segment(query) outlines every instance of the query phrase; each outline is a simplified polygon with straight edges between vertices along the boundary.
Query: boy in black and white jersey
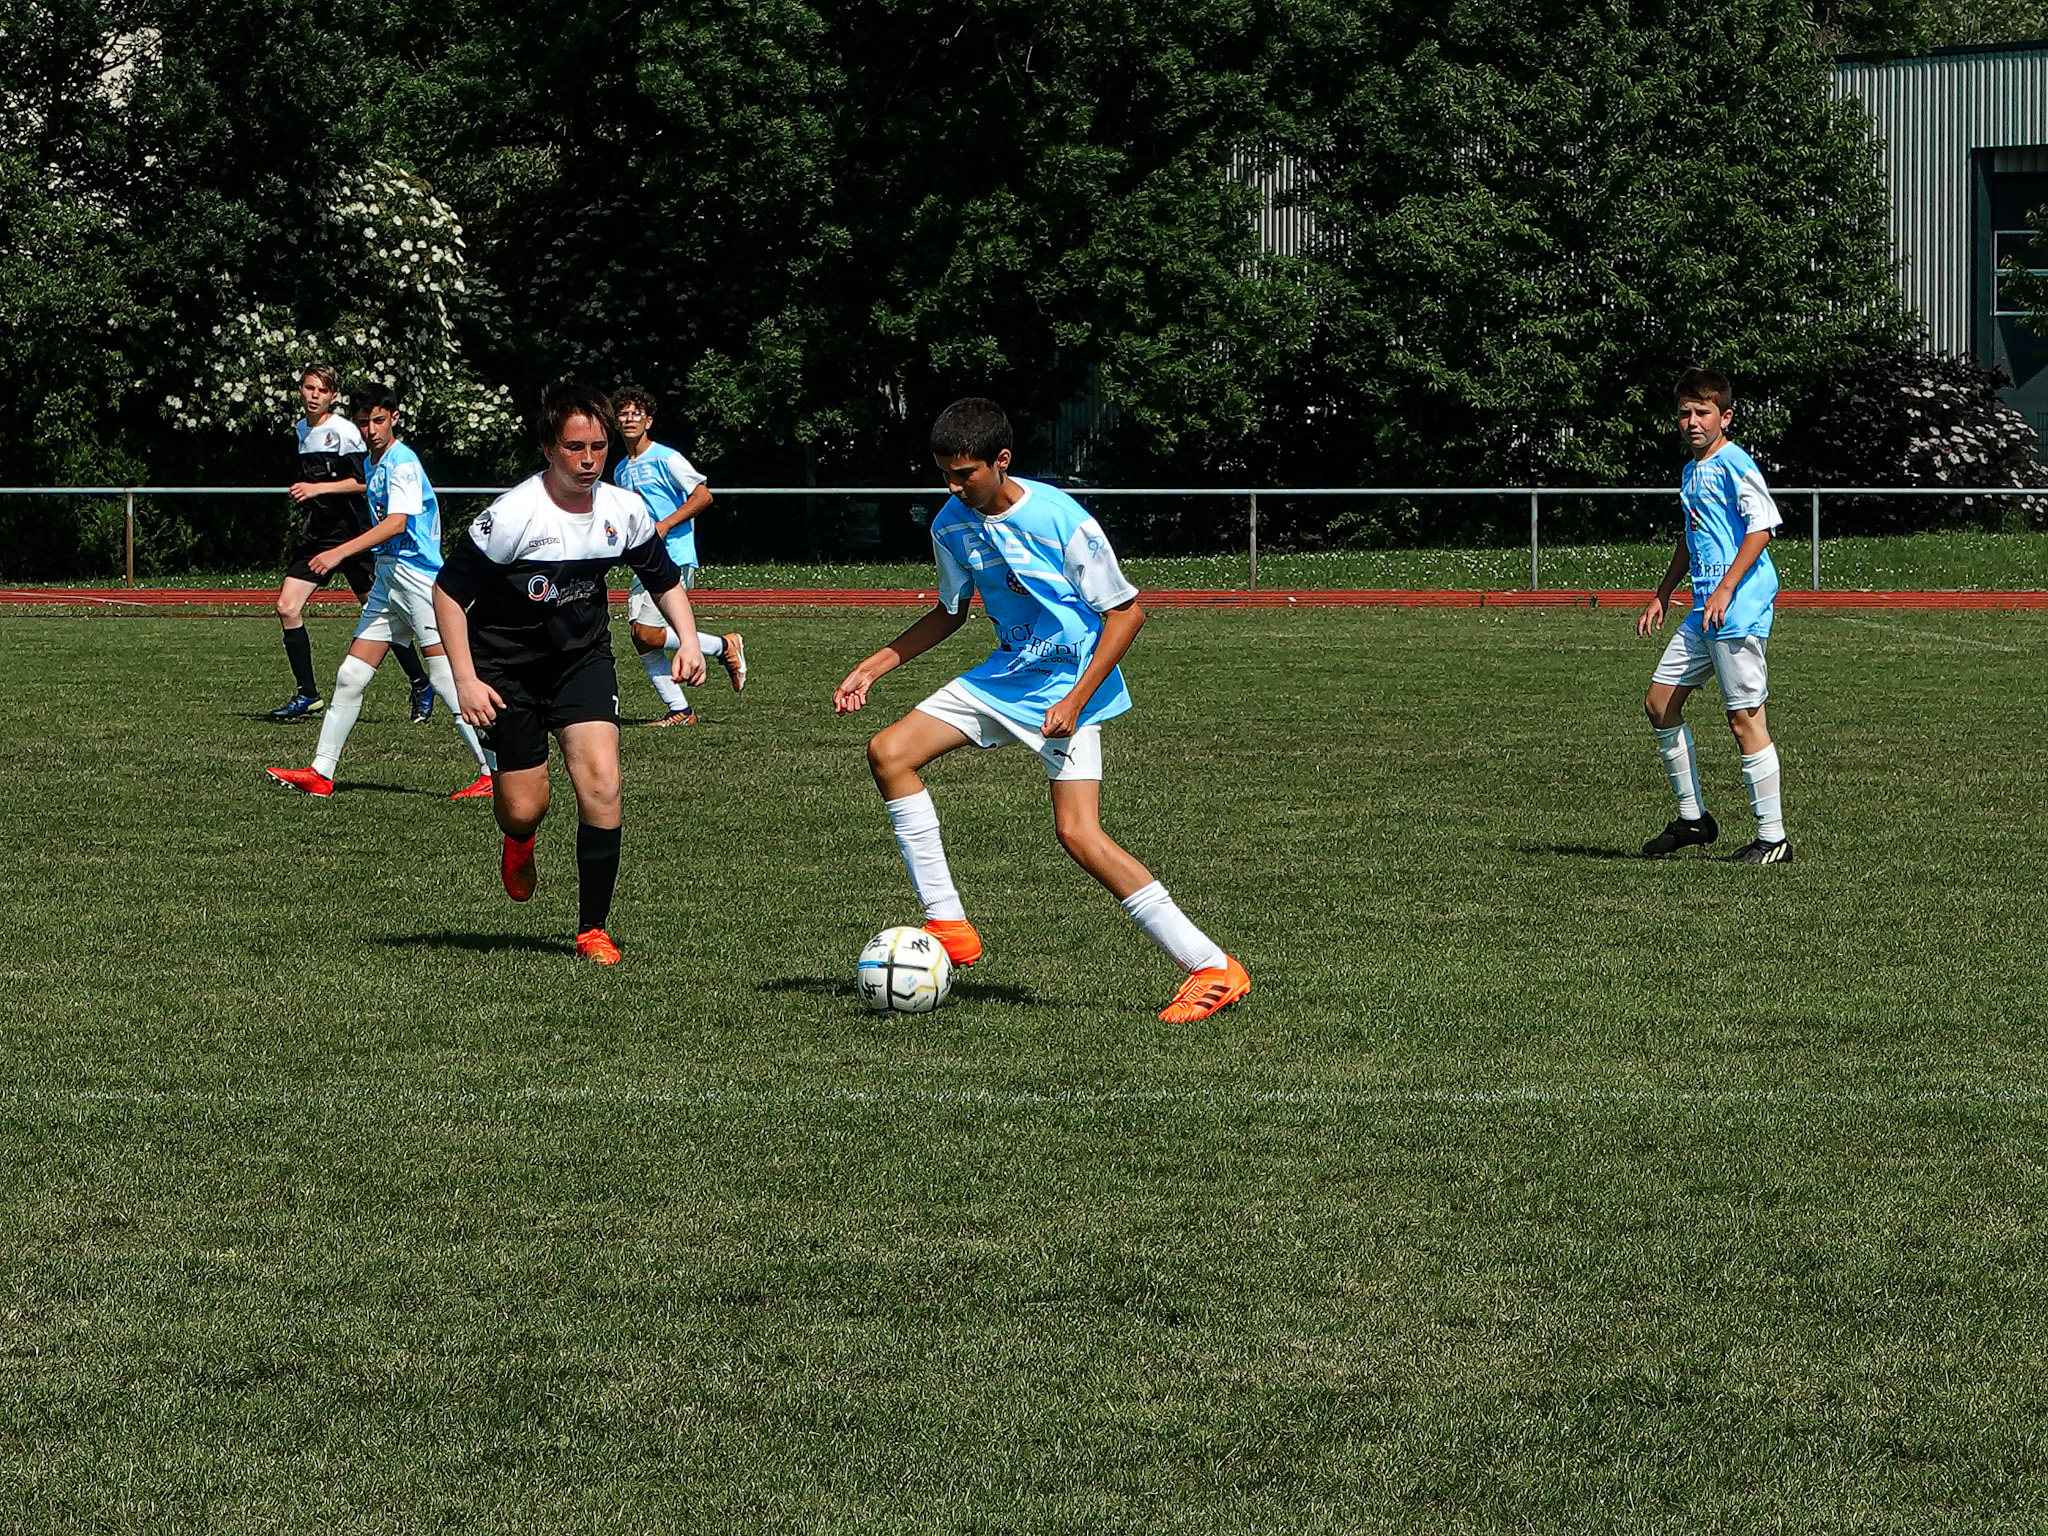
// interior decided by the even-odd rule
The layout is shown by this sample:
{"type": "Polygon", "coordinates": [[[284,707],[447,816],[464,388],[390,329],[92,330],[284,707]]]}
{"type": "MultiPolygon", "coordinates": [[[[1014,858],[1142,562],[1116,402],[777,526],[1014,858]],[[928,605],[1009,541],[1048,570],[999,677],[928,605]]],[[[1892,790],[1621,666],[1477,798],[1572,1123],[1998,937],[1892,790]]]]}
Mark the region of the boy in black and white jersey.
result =
{"type": "MultiPolygon", "coordinates": [[[[331,365],[316,362],[305,369],[299,382],[303,413],[295,428],[299,472],[287,492],[304,511],[299,540],[274,603],[283,629],[283,644],[295,680],[295,694],[268,717],[276,722],[292,721],[317,713],[325,706],[316,684],[304,612],[311,595],[339,573],[360,602],[366,600],[375,577],[375,557],[363,551],[322,572],[314,570],[312,558],[356,539],[372,527],[366,495],[367,445],[353,421],[337,411],[339,375],[331,365]]],[[[417,722],[428,718],[434,693],[412,646],[399,644],[392,649],[412,684],[412,719],[417,722]]]]}
{"type": "Polygon", "coordinates": [[[705,669],[688,594],[641,498],[601,480],[616,421],[604,393],[562,384],[547,391],[539,431],[548,468],[497,499],[456,545],[436,583],[434,602],[439,631],[454,675],[457,708],[497,755],[494,806],[504,839],[500,873],[511,899],[525,901],[535,888],[534,837],[549,804],[548,735],[557,738],[577,796],[579,899],[577,954],[611,965],[621,956],[605,929],[618,870],[622,816],[618,748],[618,688],[610,640],[607,573],[615,563],[627,563],[680,639],[671,676],[694,687],[703,681],[705,669]]]}

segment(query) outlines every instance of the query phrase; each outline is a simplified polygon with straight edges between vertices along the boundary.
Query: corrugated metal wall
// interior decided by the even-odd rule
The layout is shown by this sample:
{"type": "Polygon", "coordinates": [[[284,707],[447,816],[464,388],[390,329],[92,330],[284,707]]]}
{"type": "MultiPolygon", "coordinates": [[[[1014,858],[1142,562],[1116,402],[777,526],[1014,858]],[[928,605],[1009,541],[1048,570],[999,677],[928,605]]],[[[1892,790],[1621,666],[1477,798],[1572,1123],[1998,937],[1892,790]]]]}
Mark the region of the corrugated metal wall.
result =
{"type": "Polygon", "coordinates": [[[1881,62],[1844,59],[1834,70],[1835,94],[1863,100],[1884,151],[1884,168],[1891,192],[1894,247],[1901,261],[1900,280],[1906,296],[1923,314],[1935,346],[1967,356],[1973,353],[1972,216],[1971,151],[1991,148],[2048,146],[2048,46],[2028,49],[1946,53],[1881,62]]]}

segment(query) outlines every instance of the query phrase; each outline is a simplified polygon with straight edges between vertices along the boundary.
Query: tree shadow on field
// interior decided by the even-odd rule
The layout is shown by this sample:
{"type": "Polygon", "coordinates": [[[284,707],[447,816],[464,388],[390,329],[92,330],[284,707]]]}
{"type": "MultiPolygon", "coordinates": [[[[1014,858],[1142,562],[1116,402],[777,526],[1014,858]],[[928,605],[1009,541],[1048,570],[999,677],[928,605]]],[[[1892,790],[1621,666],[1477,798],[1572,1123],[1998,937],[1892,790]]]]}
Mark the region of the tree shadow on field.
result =
{"type": "MultiPolygon", "coordinates": [[[[1013,985],[963,980],[956,974],[949,993],[955,999],[1035,1005],[1040,1001],[1032,989],[1013,985]]],[[[757,982],[755,990],[761,993],[795,993],[815,995],[842,995],[852,992],[851,982],[810,976],[774,978],[757,982]]]]}
{"type": "Polygon", "coordinates": [[[1639,850],[1634,849],[1571,844],[1547,845],[1516,844],[1514,850],[1525,855],[1607,861],[1618,860],[1645,861],[1639,850]]]}
{"type": "Polygon", "coordinates": [[[385,935],[372,941],[391,948],[434,947],[453,948],[485,953],[516,950],[555,955],[574,954],[574,944],[568,941],[523,934],[485,933],[442,930],[422,933],[385,935]]]}

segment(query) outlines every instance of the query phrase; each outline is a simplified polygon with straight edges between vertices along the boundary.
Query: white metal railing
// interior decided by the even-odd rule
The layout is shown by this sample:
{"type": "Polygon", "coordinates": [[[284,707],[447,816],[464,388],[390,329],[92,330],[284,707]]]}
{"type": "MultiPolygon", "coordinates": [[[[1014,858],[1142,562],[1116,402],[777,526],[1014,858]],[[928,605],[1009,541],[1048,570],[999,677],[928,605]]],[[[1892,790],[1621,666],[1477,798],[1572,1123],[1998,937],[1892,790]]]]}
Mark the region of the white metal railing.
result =
{"type": "MultiPolygon", "coordinates": [[[[1247,510],[1248,587],[1258,588],[1259,498],[1527,497],[1529,505],[1530,590],[1541,589],[1540,517],[1543,498],[1618,496],[1674,497],[1676,488],[1668,486],[1425,487],[1062,487],[1077,500],[1112,497],[1190,497],[1243,499],[1247,510]]],[[[283,486],[94,486],[0,487],[0,495],[123,497],[126,585],[135,586],[135,500],[136,496],[227,495],[284,495],[283,486]]],[[[1777,488],[1777,498],[1806,497],[1810,499],[1812,588],[1819,591],[1822,497],[1890,496],[2048,497],[2048,487],[1830,487],[1777,488]]],[[[857,498],[884,496],[943,496],[944,488],[924,485],[845,487],[779,486],[719,487],[716,495],[857,498]]],[[[498,495],[506,487],[436,486],[439,495],[498,495]]]]}

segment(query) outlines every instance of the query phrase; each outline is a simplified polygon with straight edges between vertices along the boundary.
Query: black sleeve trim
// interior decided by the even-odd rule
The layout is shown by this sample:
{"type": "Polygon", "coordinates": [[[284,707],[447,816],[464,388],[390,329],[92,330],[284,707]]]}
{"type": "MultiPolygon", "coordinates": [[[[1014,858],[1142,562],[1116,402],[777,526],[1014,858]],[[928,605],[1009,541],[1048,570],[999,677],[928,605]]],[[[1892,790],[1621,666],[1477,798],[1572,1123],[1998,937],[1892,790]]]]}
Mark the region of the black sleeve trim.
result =
{"type": "Polygon", "coordinates": [[[338,456],[340,462],[347,472],[345,477],[367,484],[367,452],[343,454],[338,456]]]}
{"type": "Polygon", "coordinates": [[[458,538],[454,550],[445,561],[436,584],[466,610],[497,572],[496,564],[478,548],[473,540],[465,534],[458,538]]]}
{"type": "Polygon", "coordinates": [[[654,537],[625,551],[622,559],[633,571],[650,594],[665,593],[681,583],[681,571],[669,553],[664,540],[659,537],[654,537]]]}

